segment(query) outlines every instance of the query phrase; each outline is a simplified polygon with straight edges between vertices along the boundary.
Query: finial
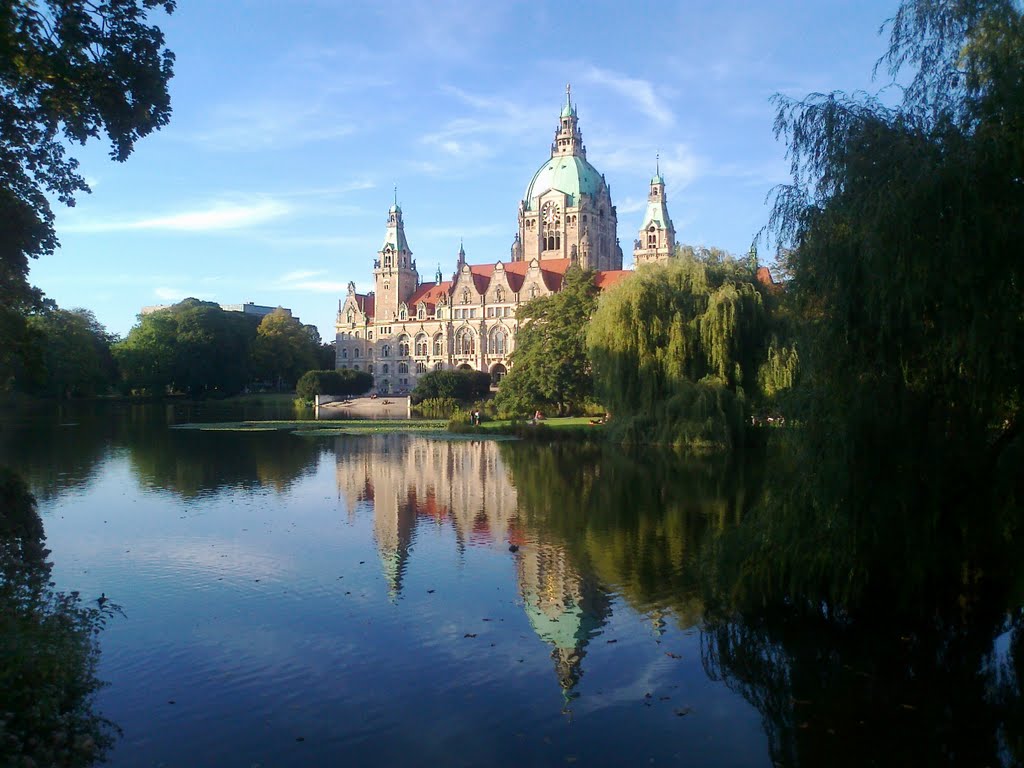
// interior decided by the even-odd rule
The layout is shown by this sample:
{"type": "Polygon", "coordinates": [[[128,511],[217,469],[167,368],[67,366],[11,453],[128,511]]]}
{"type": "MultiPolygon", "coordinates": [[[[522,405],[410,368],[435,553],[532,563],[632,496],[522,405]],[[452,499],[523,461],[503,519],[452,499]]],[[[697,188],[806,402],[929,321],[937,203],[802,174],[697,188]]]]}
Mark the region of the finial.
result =
{"type": "Polygon", "coordinates": [[[398,203],[397,198],[397,184],[395,184],[394,187],[394,203],[397,208],[398,203]]]}
{"type": "Polygon", "coordinates": [[[657,153],[656,154],[656,174],[660,176],[660,152],[659,152],[657,153]]]}
{"type": "Polygon", "coordinates": [[[567,106],[571,106],[571,84],[567,82],[566,89],[566,102],[567,106]]]}

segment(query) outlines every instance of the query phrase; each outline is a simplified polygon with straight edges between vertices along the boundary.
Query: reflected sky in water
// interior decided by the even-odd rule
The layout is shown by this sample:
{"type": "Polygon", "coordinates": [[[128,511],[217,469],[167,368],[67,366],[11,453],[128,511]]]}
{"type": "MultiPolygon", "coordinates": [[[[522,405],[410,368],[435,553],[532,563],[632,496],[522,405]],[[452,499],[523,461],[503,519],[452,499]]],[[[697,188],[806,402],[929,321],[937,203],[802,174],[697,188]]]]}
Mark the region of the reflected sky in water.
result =
{"type": "Polygon", "coordinates": [[[38,495],[59,588],[109,596],[125,611],[104,633],[99,709],[125,731],[111,758],[111,765],[665,765],[771,765],[760,715],[742,696],[706,675],[701,660],[701,605],[692,578],[694,548],[706,531],[715,529],[736,515],[735,489],[714,472],[657,466],[597,449],[384,435],[317,439],[281,433],[206,433],[166,429],[173,412],[137,407],[6,428],[0,451],[25,474],[38,495]]]}

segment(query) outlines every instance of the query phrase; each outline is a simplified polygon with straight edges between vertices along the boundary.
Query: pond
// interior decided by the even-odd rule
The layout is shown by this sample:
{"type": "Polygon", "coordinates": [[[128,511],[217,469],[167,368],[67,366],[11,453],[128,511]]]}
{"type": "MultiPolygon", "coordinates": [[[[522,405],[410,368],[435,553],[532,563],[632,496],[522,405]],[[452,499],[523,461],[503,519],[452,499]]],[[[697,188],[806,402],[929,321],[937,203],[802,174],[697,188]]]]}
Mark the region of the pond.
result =
{"type": "Polygon", "coordinates": [[[630,454],[608,447],[383,434],[339,437],[175,430],[173,423],[254,415],[173,405],[44,407],[8,418],[0,445],[0,462],[14,465],[37,495],[57,588],[94,599],[103,594],[120,608],[100,636],[102,688],[94,707],[123,731],[107,758],[112,766],[453,765],[649,765],[730,766],[915,763],[1010,764],[1019,756],[1022,712],[1012,649],[1021,643],[1006,610],[983,637],[963,637],[952,669],[932,647],[911,647],[894,632],[871,643],[757,615],[709,609],[708,542],[741,520],[754,483],[747,472],[658,454],[630,454]]]}

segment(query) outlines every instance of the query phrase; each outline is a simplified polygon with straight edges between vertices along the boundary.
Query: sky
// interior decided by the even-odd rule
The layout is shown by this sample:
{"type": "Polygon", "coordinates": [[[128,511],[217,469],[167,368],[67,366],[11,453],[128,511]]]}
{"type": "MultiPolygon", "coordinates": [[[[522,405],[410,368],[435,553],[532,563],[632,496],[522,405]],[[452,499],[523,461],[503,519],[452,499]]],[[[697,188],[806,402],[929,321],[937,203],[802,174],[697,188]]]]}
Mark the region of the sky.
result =
{"type": "Polygon", "coordinates": [[[372,289],[372,266],[396,191],[422,280],[433,280],[438,267],[450,278],[462,239],[470,264],[506,260],[517,229],[517,206],[534,172],[547,160],[569,82],[589,160],[609,182],[627,268],[658,154],[678,242],[746,253],[769,217],[768,194],[790,177],[785,143],[773,135],[773,94],[801,98],[813,92],[882,90],[889,80],[871,73],[888,42],[878,29],[897,9],[897,0],[796,0],[566,3],[435,0],[420,2],[305,0],[180,0],[174,15],[153,14],[176,58],[170,125],[142,140],[125,164],[112,162],[102,141],[72,150],[93,190],[70,209],[54,202],[60,250],[33,263],[31,280],[63,308],[88,307],[111,332],[127,336],[142,307],[192,297],[229,304],[246,302],[287,308],[332,341],[338,304],[351,280],[361,293],[372,289]]]}

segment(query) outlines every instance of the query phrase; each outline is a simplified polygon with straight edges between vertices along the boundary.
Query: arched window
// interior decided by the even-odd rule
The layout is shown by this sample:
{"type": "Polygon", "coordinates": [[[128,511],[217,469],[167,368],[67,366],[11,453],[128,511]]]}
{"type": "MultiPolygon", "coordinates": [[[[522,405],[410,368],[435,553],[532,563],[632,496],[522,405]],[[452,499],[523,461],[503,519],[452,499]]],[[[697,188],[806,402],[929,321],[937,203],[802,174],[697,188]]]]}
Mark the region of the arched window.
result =
{"type": "Polygon", "coordinates": [[[417,306],[417,319],[421,320],[425,319],[425,307],[422,303],[417,306]]]}
{"type": "Polygon", "coordinates": [[[456,337],[456,354],[463,355],[470,355],[475,354],[475,336],[467,327],[460,330],[456,337]]]}
{"type": "Polygon", "coordinates": [[[367,372],[372,374],[374,372],[374,368],[373,364],[368,364],[367,367],[367,372]]]}
{"type": "Polygon", "coordinates": [[[439,371],[443,370],[443,363],[439,361],[434,364],[434,369],[435,371],[439,371]]]}
{"type": "Polygon", "coordinates": [[[353,315],[353,313],[351,309],[347,311],[347,322],[350,324],[354,324],[353,315]]]}
{"type": "Polygon", "coordinates": [[[407,310],[404,305],[399,308],[399,319],[403,321],[407,319],[407,310]]]}
{"type": "Polygon", "coordinates": [[[360,356],[360,350],[359,348],[355,348],[353,352],[353,357],[358,359],[360,356]]]}
{"type": "Polygon", "coordinates": [[[409,336],[403,334],[398,341],[398,355],[401,357],[408,357],[410,353],[410,340],[409,336]]]}
{"type": "Polygon", "coordinates": [[[507,346],[507,334],[503,328],[497,327],[490,332],[489,339],[489,354],[496,355],[505,355],[507,346]]]}
{"type": "Polygon", "coordinates": [[[408,364],[404,362],[398,363],[398,374],[408,374],[409,370],[408,364]]]}
{"type": "Polygon", "coordinates": [[[443,355],[444,347],[444,340],[442,334],[436,334],[433,340],[434,357],[435,356],[439,357],[443,355]]]}
{"type": "Polygon", "coordinates": [[[342,352],[342,358],[347,360],[348,356],[348,349],[343,347],[342,352]]]}
{"type": "Polygon", "coordinates": [[[415,352],[416,356],[426,356],[428,353],[428,340],[426,334],[420,334],[416,337],[415,346],[415,352]]]}
{"type": "MultiPolygon", "coordinates": [[[[368,341],[373,339],[373,331],[368,331],[367,333],[367,337],[368,341]]],[[[358,331],[356,335],[358,339],[358,331]]]]}
{"type": "Polygon", "coordinates": [[[392,257],[390,252],[386,252],[384,258],[384,267],[388,268],[392,266],[392,257]]]}
{"type": "Polygon", "coordinates": [[[389,365],[386,363],[382,365],[382,374],[386,376],[389,372],[389,365]]]}
{"type": "Polygon", "coordinates": [[[358,371],[360,370],[360,365],[358,364],[354,364],[353,366],[353,370],[358,371]]]}
{"type": "Polygon", "coordinates": [[[426,372],[427,368],[425,362],[420,361],[416,363],[415,369],[417,374],[421,374],[426,372]]]}
{"type": "Polygon", "coordinates": [[[656,228],[652,225],[648,230],[648,247],[656,247],[657,241],[656,228]]]}
{"type": "Polygon", "coordinates": [[[391,351],[391,346],[388,344],[383,344],[381,351],[381,357],[390,357],[391,351]]]}

